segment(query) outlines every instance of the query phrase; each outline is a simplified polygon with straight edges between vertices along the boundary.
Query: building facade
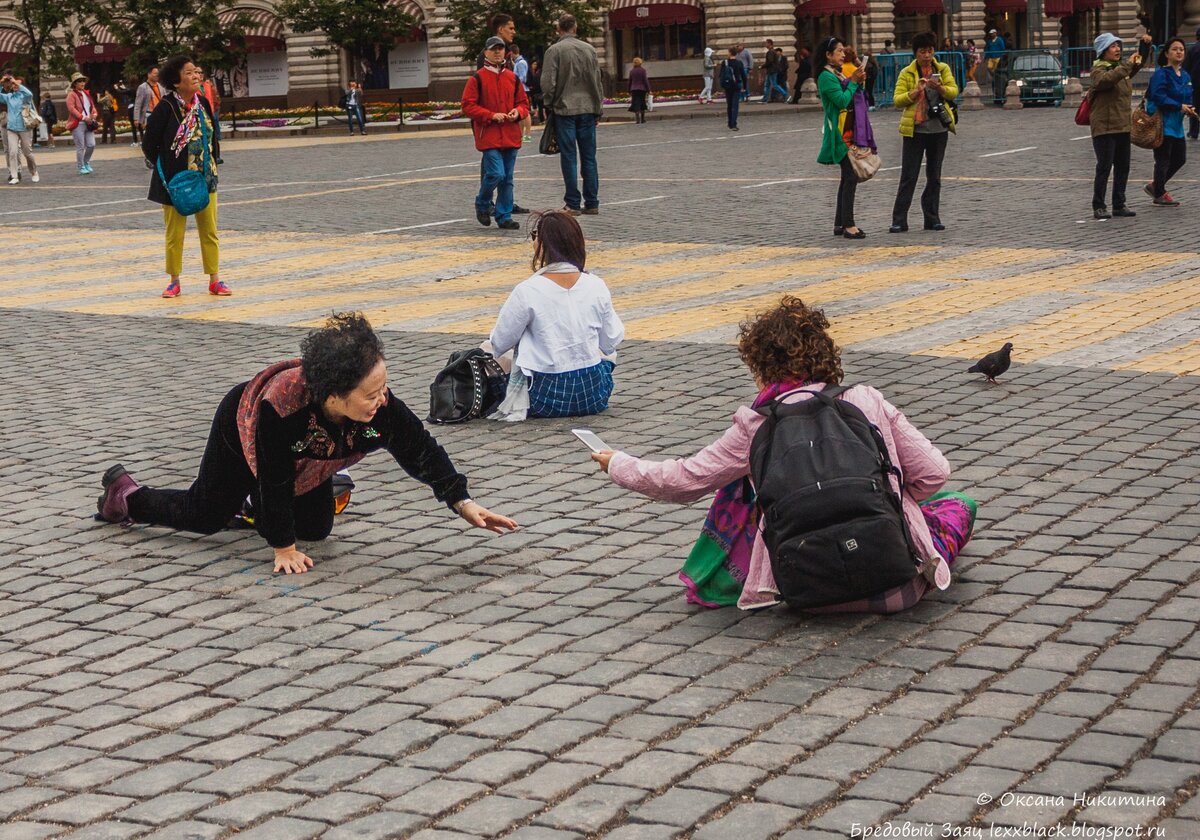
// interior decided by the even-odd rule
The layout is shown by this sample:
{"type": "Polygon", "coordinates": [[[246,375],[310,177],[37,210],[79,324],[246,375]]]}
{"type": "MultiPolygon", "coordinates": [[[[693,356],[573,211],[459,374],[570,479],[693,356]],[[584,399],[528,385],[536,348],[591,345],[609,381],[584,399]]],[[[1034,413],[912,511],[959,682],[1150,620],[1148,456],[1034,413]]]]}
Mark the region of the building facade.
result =
{"type": "MultiPolygon", "coordinates": [[[[972,38],[980,48],[989,28],[1013,35],[1008,47],[1087,47],[1098,32],[1108,30],[1130,40],[1143,25],[1160,41],[1168,34],[1180,34],[1190,41],[1200,24],[1200,0],[957,0],[958,11],[947,15],[944,0],[804,0],[794,4],[785,0],[614,0],[602,17],[602,35],[594,39],[611,88],[620,89],[635,55],[642,57],[659,90],[699,88],[704,47],[712,47],[720,55],[734,44],[745,44],[760,59],[764,39],[770,38],[790,56],[833,33],[862,51],[878,53],[889,39],[902,51],[915,33],[930,30],[955,42],[972,38]]],[[[443,4],[433,0],[398,0],[417,24],[385,54],[366,61],[337,53],[315,58],[311,49],[327,45],[322,34],[296,34],[275,14],[273,0],[245,0],[222,14],[228,19],[241,15],[253,24],[247,29],[248,55],[244,64],[221,79],[226,96],[244,107],[298,107],[335,102],[343,85],[352,77],[364,83],[370,100],[456,100],[473,68],[462,60],[460,42],[439,32],[448,23],[443,4]]],[[[85,38],[74,34],[76,63],[98,89],[116,80],[128,55],[103,26],[91,25],[85,38]]],[[[0,16],[0,68],[28,49],[28,40],[15,21],[0,16]]],[[[537,56],[546,45],[525,44],[517,37],[526,54],[537,56]]],[[[50,91],[66,90],[61,80],[47,80],[50,91]]]]}

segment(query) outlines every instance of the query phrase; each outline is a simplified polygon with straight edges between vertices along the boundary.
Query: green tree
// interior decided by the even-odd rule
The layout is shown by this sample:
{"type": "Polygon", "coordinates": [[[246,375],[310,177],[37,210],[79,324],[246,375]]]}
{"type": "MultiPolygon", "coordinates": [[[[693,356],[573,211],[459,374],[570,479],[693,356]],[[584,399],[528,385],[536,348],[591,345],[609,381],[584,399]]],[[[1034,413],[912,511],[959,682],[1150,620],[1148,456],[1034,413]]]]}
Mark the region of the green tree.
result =
{"type": "Polygon", "coordinates": [[[463,45],[462,58],[473,66],[487,39],[493,34],[487,23],[493,14],[500,12],[512,15],[516,29],[516,41],[529,56],[537,50],[547,48],[557,40],[556,20],[564,13],[572,14],[577,20],[579,37],[586,39],[600,34],[600,28],[596,20],[597,13],[608,8],[608,0],[449,0],[447,7],[449,22],[438,34],[455,36],[463,45]]]}
{"type": "Polygon", "coordinates": [[[210,3],[199,0],[88,0],[84,12],[107,27],[118,44],[132,51],[125,64],[125,75],[137,77],[172,54],[192,53],[207,71],[231,68],[239,63],[245,56],[244,30],[248,23],[246,15],[237,15],[233,21],[223,25],[218,18],[222,10],[234,4],[225,0],[210,3]]]}
{"type": "Polygon", "coordinates": [[[411,32],[416,21],[398,5],[389,5],[387,0],[283,0],[277,7],[277,13],[298,33],[324,32],[330,45],[313,47],[309,52],[315,57],[327,56],[343,49],[356,58],[369,62],[372,67],[386,67],[387,52],[402,38],[411,32]]]}
{"type": "Polygon", "coordinates": [[[6,12],[17,21],[32,45],[26,54],[11,62],[11,69],[21,75],[27,85],[40,100],[41,68],[47,66],[52,74],[66,74],[73,68],[73,52],[69,42],[56,36],[56,32],[67,26],[78,11],[78,6],[70,0],[0,0],[0,12],[6,12]]]}

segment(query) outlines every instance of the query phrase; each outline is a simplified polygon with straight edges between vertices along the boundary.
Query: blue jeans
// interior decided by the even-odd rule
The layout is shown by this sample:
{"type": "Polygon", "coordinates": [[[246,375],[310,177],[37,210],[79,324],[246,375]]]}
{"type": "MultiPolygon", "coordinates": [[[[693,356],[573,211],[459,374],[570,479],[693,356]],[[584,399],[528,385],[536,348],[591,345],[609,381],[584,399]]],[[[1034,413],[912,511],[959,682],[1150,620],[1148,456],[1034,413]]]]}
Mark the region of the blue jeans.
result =
{"type": "Polygon", "coordinates": [[[780,92],[786,101],[788,95],[787,90],[781,86],[778,81],[778,74],[766,74],[764,84],[764,93],[761,101],[765,104],[769,103],[773,92],[776,91],[780,92]]]}
{"type": "Polygon", "coordinates": [[[581,204],[588,209],[599,207],[598,190],[599,186],[598,169],[596,157],[596,117],[591,114],[564,116],[556,114],[554,119],[560,150],[560,162],[565,188],[564,202],[569,208],[580,209],[581,204]],[[577,174],[577,160],[582,170],[583,190],[582,197],[579,189],[577,174]]]}
{"type": "Polygon", "coordinates": [[[511,219],[514,200],[513,177],[519,149],[490,149],[483,151],[480,191],[474,201],[477,213],[491,213],[495,194],[494,208],[495,216],[499,223],[511,219]]]}
{"type": "Polygon", "coordinates": [[[725,88],[725,93],[727,112],[727,120],[728,126],[730,129],[737,127],[738,115],[741,99],[738,88],[725,88]]]}
{"type": "Polygon", "coordinates": [[[365,126],[362,108],[351,106],[346,109],[347,111],[349,133],[354,134],[354,121],[357,119],[360,131],[365,131],[365,126]]]}

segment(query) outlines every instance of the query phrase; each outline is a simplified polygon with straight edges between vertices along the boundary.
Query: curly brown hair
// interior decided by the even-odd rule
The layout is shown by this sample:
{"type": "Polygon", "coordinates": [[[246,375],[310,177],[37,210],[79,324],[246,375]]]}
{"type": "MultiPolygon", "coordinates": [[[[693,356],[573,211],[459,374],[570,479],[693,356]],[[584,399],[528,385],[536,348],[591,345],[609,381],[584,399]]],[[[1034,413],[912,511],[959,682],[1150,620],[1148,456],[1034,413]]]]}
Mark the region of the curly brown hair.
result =
{"type": "Polygon", "coordinates": [[[740,324],[738,342],[740,358],[763,385],[796,381],[838,384],[843,378],[839,348],[828,333],[829,323],[822,310],[808,307],[799,297],[785,295],[778,306],[740,324]]]}

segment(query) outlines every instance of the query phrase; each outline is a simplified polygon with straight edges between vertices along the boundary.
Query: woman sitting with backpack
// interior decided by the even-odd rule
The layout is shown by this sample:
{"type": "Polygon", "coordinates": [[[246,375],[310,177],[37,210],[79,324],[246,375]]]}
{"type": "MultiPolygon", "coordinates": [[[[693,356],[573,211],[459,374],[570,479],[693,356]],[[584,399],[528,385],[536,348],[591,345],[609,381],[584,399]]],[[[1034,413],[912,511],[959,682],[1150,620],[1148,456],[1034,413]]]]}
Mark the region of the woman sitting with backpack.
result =
{"type": "Polygon", "coordinates": [[[738,349],[760,392],[750,407],[739,407],[728,430],[720,438],[690,458],[654,462],[609,450],[591,455],[616,484],[657,500],[690,503],[717,490],[699,538],[680,572],[689,602],[709,607],[733,605],[749,610],[784,601],[810,611],[892,613],[914,606],[933,585],[944,589],[949,583],[949,568],[971,535],[977,504],[964,494],[940,492],[951,470],[940,451],[872,386],[838,387],[843,377],[839,350],[829,335],[824,314],[787,295],[780,305],[741,326],[738,349]],[[787,430],[800,428],[805,445],[786,444],[787,430]],[[832,600],[831,593],[854,591],[854,597],[832,600]],[[857,453],[862,473],[856,473],[849,453],[857,453]],[[889,461],[896,469],[883,479],[889,461]],[[759,528],[760,510],[766,511],[763,527],[759,528]],[[769,417],[772,426],[757,434],[769,417]]]}

